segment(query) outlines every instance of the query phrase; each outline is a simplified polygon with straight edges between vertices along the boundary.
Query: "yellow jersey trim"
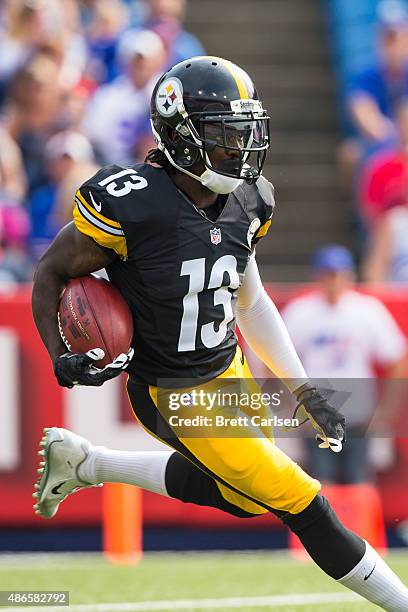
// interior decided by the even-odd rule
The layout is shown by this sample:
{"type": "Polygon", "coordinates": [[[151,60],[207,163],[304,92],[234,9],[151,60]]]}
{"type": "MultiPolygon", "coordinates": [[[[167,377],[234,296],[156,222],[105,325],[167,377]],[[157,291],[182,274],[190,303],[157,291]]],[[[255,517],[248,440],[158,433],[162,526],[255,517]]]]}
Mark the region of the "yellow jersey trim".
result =
{"type": "Polygon", "coordinates": [[[88,203],[83,196],[79,189],[76,193],[76,196],[94,217],[106,224],[115,228],[122,228],[119,222],[110,219],[106,217],[96,210],[95,207],[88,203]]]}
{"type": "Polygon", "coordinates": [[[254,237],[255,238],[259,238],[264,237],[267,233],[271,224],[271,220],[269,220],[261,226],[258,231],[254,237]]]}
{"type": "Polygon", "coordinates": [[[91,216],[86,215],[81,201],[77,198],[75,207],[73,213],[74,222],[77,229],[82,233],[88,236],[97,242],[100,246],[114,250],[118,255],[125,259],[128,257],[126,239],[123,231],[116,228],[114,228],[117,233],[112,233],[101,227],[102,223],[98,220],[99,226],[95,223],[91,216]]]}

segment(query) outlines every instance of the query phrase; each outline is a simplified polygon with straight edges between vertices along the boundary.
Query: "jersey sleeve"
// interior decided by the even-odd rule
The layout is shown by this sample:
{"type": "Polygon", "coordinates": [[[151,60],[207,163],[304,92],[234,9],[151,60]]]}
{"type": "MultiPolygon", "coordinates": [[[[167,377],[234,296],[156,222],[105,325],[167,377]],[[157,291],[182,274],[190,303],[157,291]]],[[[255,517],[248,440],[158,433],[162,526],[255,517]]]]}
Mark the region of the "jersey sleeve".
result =
{"type": "MultiPolygon", "coordinates": [[[[104,196],[103,190],[98,189],[98,174],[93,178],[87,181],[77,190],[75,197],[75,205],[73,213],[74,222],[77,229],[94,240],[100,245],[113,250],[121,257],[127,259],[127,246],[125,233],[120,223],[117,219],[112,207],[104,196]]],[[[103,177],[102,170],[99,179],[103,177]]]]}
{"type": "Polygon", "coordinates": [[[257,182],[257,186],[260,210],[259,211],[259,216],[261,223],[252,240],[252,244],[254,245],[267,234],[272,222],[272,218],[275,206],[274,191],[274,187],[268,180],[263,177],[260,177],[257,182]]]}

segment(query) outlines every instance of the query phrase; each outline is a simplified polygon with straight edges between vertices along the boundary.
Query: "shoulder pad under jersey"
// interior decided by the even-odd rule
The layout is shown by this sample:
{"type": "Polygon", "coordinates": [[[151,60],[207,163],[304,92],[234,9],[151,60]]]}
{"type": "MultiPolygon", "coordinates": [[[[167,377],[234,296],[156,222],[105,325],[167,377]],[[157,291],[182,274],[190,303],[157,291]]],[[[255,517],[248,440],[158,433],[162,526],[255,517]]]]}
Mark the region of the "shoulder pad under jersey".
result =
{"type": "Polygon", "coordinates": [[[129,206],[129,195],[132,195],[132,205],[134,205],[134,195],[135,191],[146,188],[148,184],[146,178],[139,173],[139,166],[143,167],[143,164],[125,168],[117,165],[112,165],[102,168],[93,176],[82,184],[75,195],[74,221],[78,230],[92,238],[102,246],[113,249],[122,257],[127,258],[127,247],[125,234],[121,224],[122,210],[129,206]]]}

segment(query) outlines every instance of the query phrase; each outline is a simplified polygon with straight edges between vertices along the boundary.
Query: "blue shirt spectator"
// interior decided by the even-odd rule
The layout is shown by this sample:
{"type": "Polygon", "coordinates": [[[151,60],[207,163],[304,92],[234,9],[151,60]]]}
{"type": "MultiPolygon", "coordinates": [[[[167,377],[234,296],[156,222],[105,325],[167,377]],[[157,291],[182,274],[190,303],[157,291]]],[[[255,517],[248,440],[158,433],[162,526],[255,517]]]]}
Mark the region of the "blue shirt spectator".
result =
{"type": "Polygon", "coordinates": [[[120,0],[102,0],[93,5],[83,16],[83,21],[86,29],[90,62],[88,69],[92,77],[100,84],[110,82],[121,72],[121,68],[117,60],[117,48],[119,40],[129,21],[129,11],[126,5],[120,0]]]}
{"type": "Polygon", "coordinates": [[[350,96],[355,96],[361,94],[367,95],[373,98],[377,102],[378,107],[382,114],[389,118],[393,119],[395,115],[395,111],[401,98],[408,96],[408,63],[402,69],[398,79],[393,79],[391,75],[387,74],[387,67],[382,65],[372,66],[366,69],[354,77],[351,83],[349,91],[350,96]]]}
{"type": "Polygon", "coordinates": [[[380,24],[380,35],[378,43],[378,60],[355,76],[351,81],[348,96],[348,104],[351,117],[358,134],[365,140],[365,148],[381,146],[396,138],[394,123],[395,111],[400,100],[408,95],[408,16],[403,11],[397,14],[392,13],[393,19],[383,18],[380,24]]]}
{"type": "Polygon", "coordinates": [[[186,6],[186,0],[148,0],[149,15],[144,27],[156,31],[162,38],[168,50],[168,67],[194,56],[205,55],[205,51],[200,41],[192,34],[183,29],[183,22],[186,6]]]}
{"type": "Polygon", "coordinates": [[[46,184],[39,186],[33,190],[31,197],[28,203],[28,207],[31,221],[31,237],[33,244],[40,242],[48,244],[55,236],[59,228],[55,227],[52,215],[56,198],[57,190],[57,185],[50,182],[46,184]]]}

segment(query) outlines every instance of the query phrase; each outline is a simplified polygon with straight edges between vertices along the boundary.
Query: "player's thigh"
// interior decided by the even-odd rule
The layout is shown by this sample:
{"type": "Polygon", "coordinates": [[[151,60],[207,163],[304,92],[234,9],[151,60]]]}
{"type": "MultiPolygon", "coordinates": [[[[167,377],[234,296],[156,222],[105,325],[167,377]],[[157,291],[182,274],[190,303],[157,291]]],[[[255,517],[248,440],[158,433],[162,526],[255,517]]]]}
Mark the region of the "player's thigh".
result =
{"type": "MultiPolygon", "coordinates": [[[[250,512],[255,511],[253,504],[262,507],[297,514],[309,505],[320,489],[320,483],[311,477],[298,465],[276,446],[271,439],[260,437],[228,438],[181,438],[182,444],[204,465],[217,477],[222,495],[228,501],[250,512]],[[243,493],[245,499],[240,499],[243,493]]],[[[248,432],[248,436],[253,436],[253,432],[248,432]]]]}
{"type": "MultiPolygon", "coordinates": [[[[182,455],[216,482],[225,500],[229,501],[228,495],[224,493],[226,489],[231,490],[231,486],[202,462],[194,454],[175,434],[158,410],[156,403],[152,397],[152,391],[149,386],[137,383],[129,379],[127,385],[128,395],[135,417],[146,431],[153,436],[166,444],[182,455]]],[[[229,502],[236,505],[241,509],[254,514],[261,514],[270,510],[269,508],[261,507],[253,500],[240,494],[239,490],[234,490],[235,495],[233,501],[229,502]]],[[[205,458],[205,453],[200,452],[199,455],[205,458]]]]}
{"type": "MultiPolygon", "coordinates": [[[[221,427],[213,427],[184,430],[177,430],[169,425],[174,414],[169,407],[169,393],[180,390],[165,390],[136,384],[129,381],[128,388],[133,409],[137,417],[148,431],[178,451],[216,480],[222,494],[226,500],[249,512],[259,513],[270,510],[276,510],[294,513],[301,512],[312,500],[320,489],[320,483],[308,475],[292,460],[275,445],[270,435],[270,430],[255,427],[248,423],[237,428],[221,427]]],[[[240,350],[239,349],[233,361],[221,377],[199,386],[207,392],[217,392],[220,388],[224,391],[233,392],[240,389],[245,391],[256,392],[257,388],[240,350]]],[[[195,416],[204,417],[208,414],[206,406],[179,406],[178,416],[195,416]]],[[[217,414],[231,415],[231,410],[218,406],[216,410],[217,414]]]]}
{"type": "Polygon", "coordinates": [[[130,382],[128,386],[130,398],[135,414],[147,431],[175,449],[216,480],[222,494],[227,501],[248,512],[259,513],[276,510],[297,513],[307,507],[320,489],[320,484],[309,476],[293,461],[274,444],[272,440],[253,428],[241,429],[239,437],[210,436],[206,437],[178,437],[157,408],[155,395],[152,388],[130,382]]]}

